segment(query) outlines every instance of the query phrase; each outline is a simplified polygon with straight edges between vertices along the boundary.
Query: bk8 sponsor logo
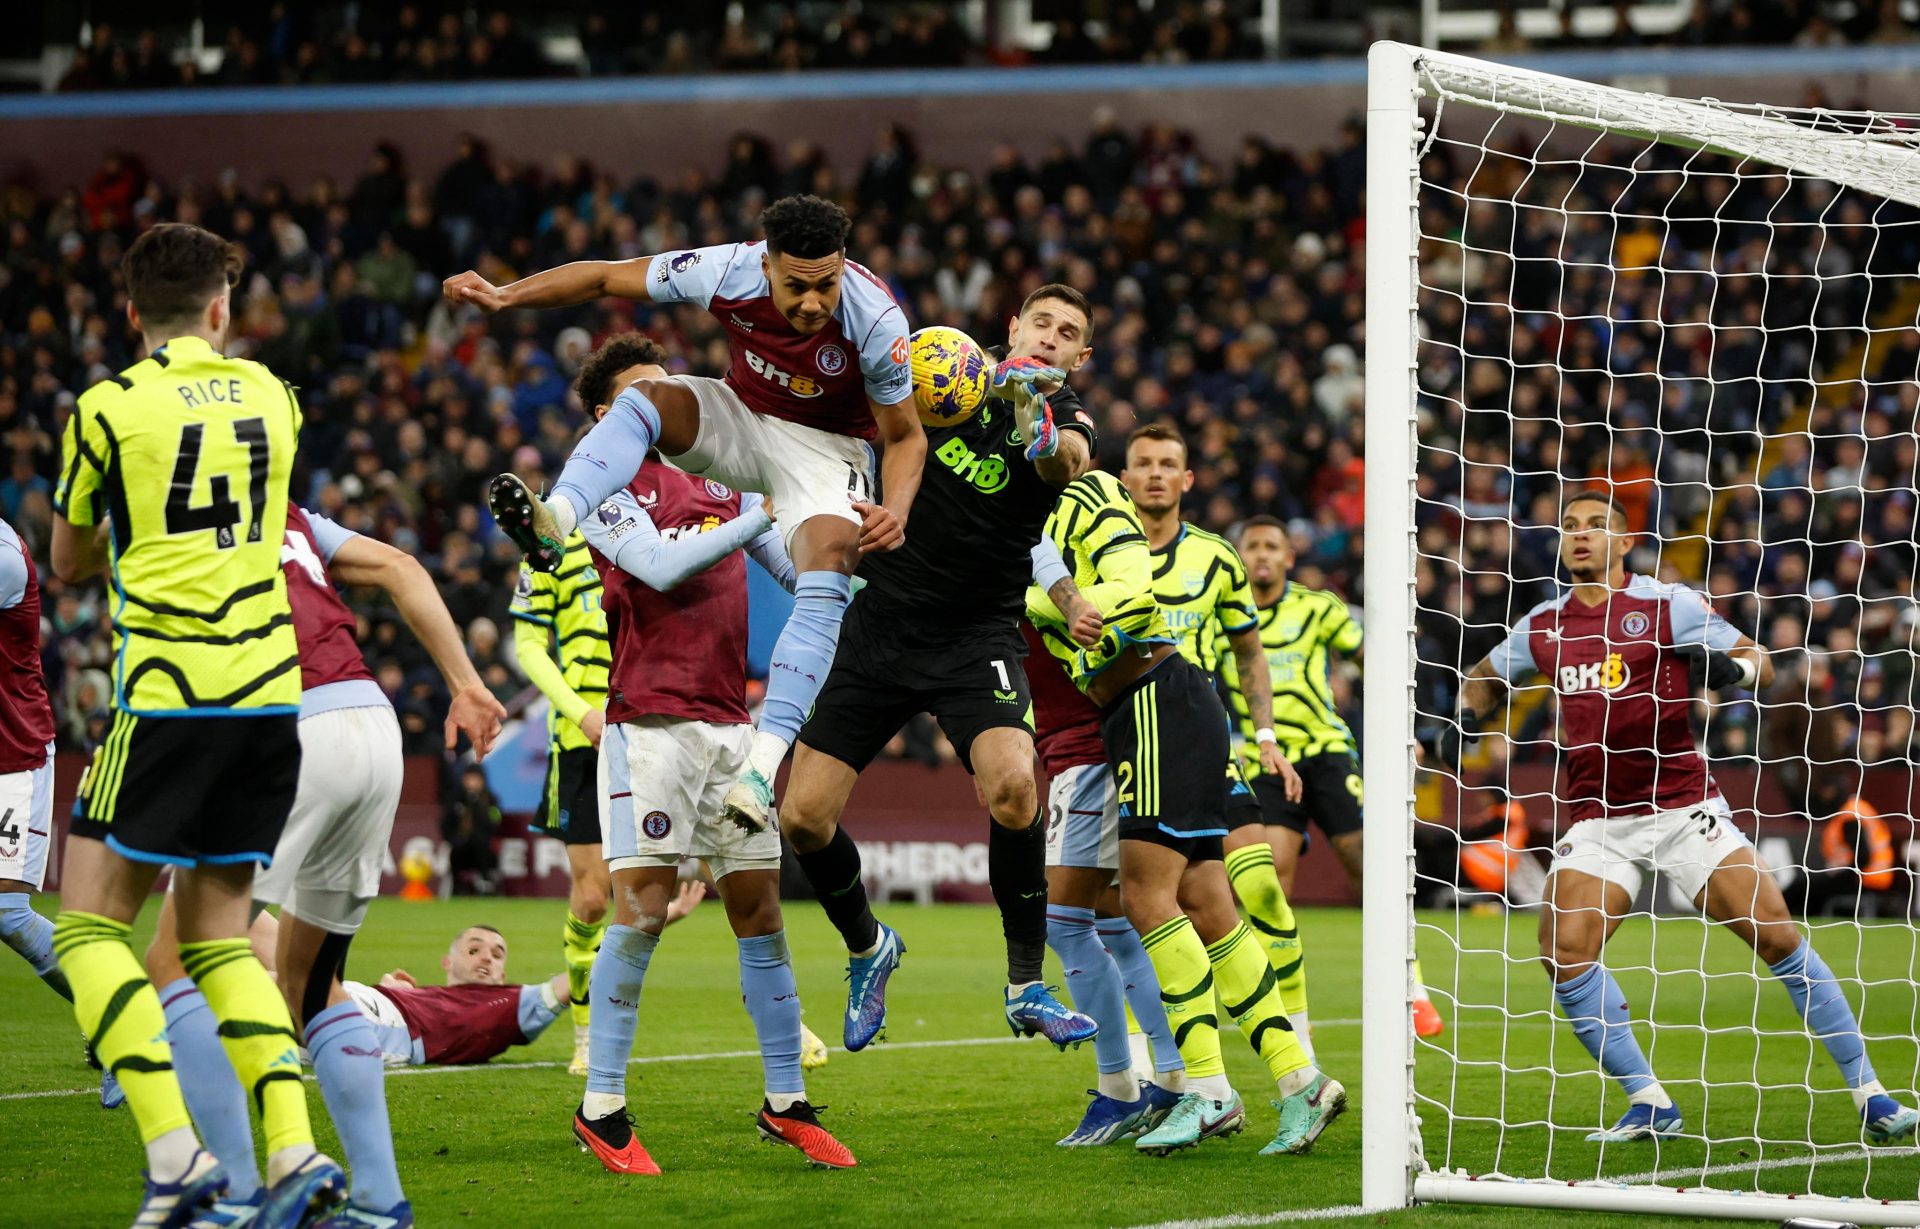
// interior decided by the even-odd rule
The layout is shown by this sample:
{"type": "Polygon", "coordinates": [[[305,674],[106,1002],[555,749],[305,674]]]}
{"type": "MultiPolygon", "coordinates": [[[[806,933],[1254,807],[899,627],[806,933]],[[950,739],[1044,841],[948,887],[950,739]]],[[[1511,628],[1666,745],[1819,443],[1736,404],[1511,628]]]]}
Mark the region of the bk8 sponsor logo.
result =
{"type": "Polygon", "coordinates": [[[820,396],[823,390],[818,382],[810,377],[787,372],[748,348],[744,352],[748,367],[757,374],[780,385],[798,397],[811,398],[820,396]]]}
{"type": "Polygon", "coordinates": [[[1594,691],[1616,692],[1627,683],[1630,673],[1621,655],[1610,652],[1604,661],[1572,665],[1562,665],[1558,671],[1559,690],[1563,693],[1594,691]]]}

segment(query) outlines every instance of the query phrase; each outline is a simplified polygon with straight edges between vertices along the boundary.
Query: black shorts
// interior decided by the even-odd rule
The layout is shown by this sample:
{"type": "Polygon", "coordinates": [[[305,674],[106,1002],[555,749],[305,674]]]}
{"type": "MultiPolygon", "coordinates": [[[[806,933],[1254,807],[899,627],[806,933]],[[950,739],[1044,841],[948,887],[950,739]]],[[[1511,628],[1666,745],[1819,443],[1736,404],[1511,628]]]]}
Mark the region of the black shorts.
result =
{"type": "Polygon", "coordinates": [[[1022,660],[1026,651],[1024,641],[1013,628],[968,629],[949,637],[913,627],[896,609],[854,601],[843,624],[833,666],[798,737],[800,742],[862,771],[916,713],[931,712],[969,773],[973,771],[971,751],[975,739],[996,727],[1032,731],[1032,700],[1022,660]]]}
{"type": "Polygon", "coordinates": [[[1359,767],[1352,752],[1340,751],[1313,756],[1293,764],[1304,785],[1300,803],[1289,802],[1279,780],[1264,776],[1254,778],[1253,785],[1267,824],[1284,827],[1306,835],[1310,819],[1330,838],[1361,830],[1363,821],[1359,767]]]}
{"type": "Polygon", "coordinates": [[[550,749],[547,777],[535,826],[569,845],[599,844],[602,840],[597,776],[598,752],[592,747],[562,749],[550,749]]]}
{"type": "Polygon", "coordinates": [[[269,864],[296,797],[301,759],[297,712],[264,716],[188,717],[140,717],[117,711],[106,739],[95,753],[76,802],[72,834],[100,840],[130,860],[186,866],[248,862],[269,864]]]}
{"type": "Polygon", "coordinates": [[[1204,673],[1175,653],[1157,665],[1102,711],[1101,733],[1115,780],[1120,840],[1147,840],[1185,852],[1191,862],[1222,857],[1222,838],[1228,831],[1226,811],[1228,780],[1223,768],[1230,752],[1230,740],[1221,702],[1204,673]]]}

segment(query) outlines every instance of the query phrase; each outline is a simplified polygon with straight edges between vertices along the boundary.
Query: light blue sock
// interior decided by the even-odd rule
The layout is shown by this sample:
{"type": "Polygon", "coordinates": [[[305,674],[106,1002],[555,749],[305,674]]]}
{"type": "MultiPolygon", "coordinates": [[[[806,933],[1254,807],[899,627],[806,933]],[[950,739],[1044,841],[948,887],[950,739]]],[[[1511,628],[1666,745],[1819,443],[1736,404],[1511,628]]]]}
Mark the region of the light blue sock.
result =
{"type": "Polygon", "coordinates": [[[1556,986],[1553,992],[1575,1034],[1607,1074],[1618,1080],[1629,1097],[1656,1082],[1649,1063],[1632,1030],[1631,1020],[1623,992],[1607,970],[1597,962],[1573,980],[1556,986]]]}
{"type": "Polygon", "coordinates": [[[630,386],[620,392],[603,418],[574,447],[551,494],[566,499],[573,507],[577,520],[584,520],[598,505],[629,484],[661,434],[660,414],[648,398],[630,386]]]}
{"type": "Polygon", "coordinates": [[[1874,1082],[1877,1077],[1866,1055],[1863,1038],[1857,1019],[1829,967],[1806,940],[1795,951],[1769,968],[1789,993],[1810,1031],[1819,1039],[1839,1068],[1849,1089],[1874,1082]]]}
{"type": "Polygon", "coordinates": [[[33,968],[38,976],[66,1000],[72,1001],[73,995],[66,978],[59,968],[53,950],[53,926],[51,921],[32,909],[28,895],[24,893],[0,893],[0,940],[20,954],[33,968]]]}
{"type": "Polygon", "coordinates": [[[1132,1063],[1125,1015],[1126,1005],[1124,983],[1119,968],[1095,932],[1095,917],[1093,909],[1049,904],[1047,911],[1047,940],[1061,962],[1064,977],[1076,1008],[1096,1021],[1099,1031],[1094,1042],[1098,1072],[1105,1074],[1127,1071],[1132,1063]]]}
{"type": "Polygon", "coordinates": [[[246,1096],[218,1036],[218,1022],[201,992],[191,978],[182,977],[159,991],[174,1064],[189,1113],[202,1140],[223,1167],[229,1181],[228,1199],[244,1202],[261,1186],[246,1096]]]}
{"type": "Polygon", "coordinates": [[[1167,1021],[1157,978],[1150,959],[1132,925],[1124,919],[1101,918],[1096,923],[1096,932],[1122,975],[1126,1000],[1153,1050],[1156,1070],[1163,1073],[1184,1070],[1184,1064],[1167,1021]]]}
{"type": "Polygon", "coordinates": [[[379,1043],[372,1024],[354,1001],[329,1006],[310,1021],[305,1031],[306,1046],[329,1113],[346,1150],[352,1178],[352,1203],[382,1213],[405,1199],[399,1179],[384,1089],[384,1067],[379,1043]]]}
{"type": "Polygon", "coordinates": [[[612,924],[605,931],[588,980],[590,1000],[589,1035],[590,1052],[587,1091],[624,1096],[626,1071],[637,1026],[637,1010],[647,968],[660,937],[631,926],[612,924]]]}
{"type": "Polygon", "coordinates": [[[801,1065],[801,1007],[784,931],[769,935],[737,939],[743,1001],[755,1028],[761,1054],[766,1093],[802,1096],[804,1087],[801,1065]]]}
{"type": "Polygon", "coordinates": [[[798,574],[792,611],[775,644],[759,732],[776,735],[790,744],[798,733],[834,661],[840,627],[851,593],[850,578],[837,572],[818,570],[798,574]]]}

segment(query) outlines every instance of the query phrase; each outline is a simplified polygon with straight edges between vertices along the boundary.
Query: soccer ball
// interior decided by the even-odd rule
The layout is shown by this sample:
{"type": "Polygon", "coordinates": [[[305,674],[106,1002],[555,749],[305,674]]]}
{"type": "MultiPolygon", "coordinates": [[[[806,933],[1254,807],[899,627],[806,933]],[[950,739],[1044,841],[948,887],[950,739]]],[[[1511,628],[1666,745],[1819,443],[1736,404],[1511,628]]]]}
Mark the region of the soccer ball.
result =
{"type": "Polygon", "coordinates": [[[933,326],[917,330],[910,338],[910,363],[914,400],[921,420],[926,427],[952,427],[972,417],[986,397],[989,361],[983,350],[965,333],[946,326],[933,326]]]}

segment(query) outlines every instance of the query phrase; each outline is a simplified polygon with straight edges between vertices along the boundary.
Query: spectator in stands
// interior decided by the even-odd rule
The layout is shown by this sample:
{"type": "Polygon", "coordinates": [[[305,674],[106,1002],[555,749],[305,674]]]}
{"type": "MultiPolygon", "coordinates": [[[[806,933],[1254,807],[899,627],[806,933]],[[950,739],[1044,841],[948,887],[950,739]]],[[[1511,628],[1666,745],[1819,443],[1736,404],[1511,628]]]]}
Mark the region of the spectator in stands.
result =
{"type": "Polygon", "coordinates": [[[495,895],[498,891],[498,854],[495,843],[501,819],[501,813],[482,768],[475,763],[461,769],[456,790],[450,790],[444,806],[440,833],[448,845],[449,867],[452,877],[451,891],[455,895],[495,895]]]}
{"type": "Polygon", "coordinates": [[[1859,917],[1906,916],[1908,903],[1903,892],[1895,896],[1898,879],[1893,834],[1887,822],[1872,805],[1856,795],[1820,825],[1820,865],[1809,873],[1805,915],[1859,917]]]}

